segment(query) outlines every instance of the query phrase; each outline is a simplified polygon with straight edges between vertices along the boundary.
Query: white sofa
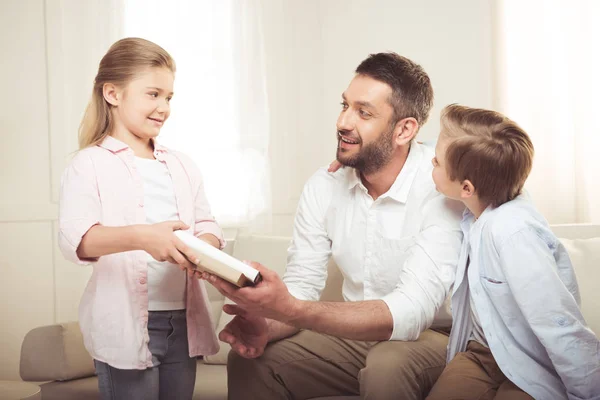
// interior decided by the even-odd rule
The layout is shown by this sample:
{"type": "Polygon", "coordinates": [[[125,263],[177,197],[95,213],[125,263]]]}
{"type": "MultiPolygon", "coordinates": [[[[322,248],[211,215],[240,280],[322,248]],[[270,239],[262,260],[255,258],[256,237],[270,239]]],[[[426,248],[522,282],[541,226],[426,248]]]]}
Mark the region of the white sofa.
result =
{"type": "MultiPolygon", "coordinates": [[[[41,385],[43,400],[99,399],[92,361],[83,346],[81,335],[76,322],[37,328],[28,333],[24,340],[21,353],[21,378],[27,381],[50,381],[41,385]]],[[[600,278],[600,225],[562,225],[553,227],[554,232],[561,238],[569,253],[575,266],[582,296],[583,311],[588,323],[596,333],[600,335],[600,295],[596,288],[600,278]]],[[[230,242],[226,250],[239,259],[258,261],[282,274],[285,268],[289,238],[262,236],[246,236],[230,242]]],[[[213,400],[226,400],[226,359],[229,349],[228,345],[223,344],[219,353],[199,361],[194,399],[213,400]]],[[[225,299],[211,287],[209,293],[214,319],[215,328],[217,332],[232,318],[221,311],[225,299]]],[[[331,262],[327,286],[322,299],[334,301],[341,300],[341,274],[331,262]]]]}

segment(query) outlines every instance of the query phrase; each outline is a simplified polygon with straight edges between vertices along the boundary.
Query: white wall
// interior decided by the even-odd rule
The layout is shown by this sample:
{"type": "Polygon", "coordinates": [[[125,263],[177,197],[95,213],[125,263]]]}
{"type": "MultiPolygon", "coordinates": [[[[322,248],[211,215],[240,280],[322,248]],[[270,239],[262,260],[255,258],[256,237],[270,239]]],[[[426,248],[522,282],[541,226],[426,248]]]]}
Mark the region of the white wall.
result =
{"type": "Polygon", "coordinates": [[[314,0],[300,2],[288,1],[270,2],[278,5],[268,9],[265,18],[267,25],[267,50],[272,127],[274,214],[273,227],[276,233],[290,234],[295,207],[305,181],[321,166],[328,164],[336,155],[335,123],[340,109],[341,93],[345,90],[359,63],[371,53],[386,51],[394,51],[421,64],[431,77],[435,92],[435,105],[429,121],[420,132],[421,139],[430,140],[437,137],[439,127],[438,114],[445,105],[457,102],[467,105],[488,108],[492,107],[492,3],[488,0],[429,1],[391,0],[314,0]]]}
{"type": "MultiPolygon", "coordinates": [[[[79,84],[94,74],[98,61],[118,33],[109,26],[120,18],[111,6],[119,0],[3,0],[0,18],[1,55],[0,82],[4,95],[0,97],[0,143],[4,151],[0,167],[0,379],[18,379],[19,346],[26,332],[37,326],[76,319],[78,302],[90,270],[64,262],[55,244],[59,178],[70,153],[76,149],[76,128],[92,87],[79,84]],[[97,23],[82,26],[76,22],[81,15],[98,15],[97,23]]],[[[271,152],[274,233],[289,235],[297,201],[305,181],[318,167],[329,163],[335,155],[335,123],[339,109],[340,94],[346,87],[358,63],[370,53],[389,50],[398,52],[422,64],[432,79],[436,93],[436,105],[430,121],[422,130],[422,138],[434,138],[437,132],[437,115],[441,107],[453,101],[483,107],[492,106],[491,73],[491,1],[470,0],[413,2],[409,0],[264,0],[262,4],[266,45],[269,101],[272,127],[271,152]]]]}
{"type": "Polygon", "coordinates": [[[4,94],[0,99],[0,137],[3,154],[0,158],[0,318],[0,379],[19,379],[18,368],[20,345],[25,334],[33,327],[77,319],[78,300],[92,270],[73,265],[63,259],[56,245],[59,179],[70,155],[77,147],[77,129],[81,115],[91,92],[91,80],[100,58],[116,33],[109,30],[113,16],[112,0],[3,0],[0,16],[0,52],[3,56],[0,68],[0,85],[4,94]],[[85,14],[98,16],[93,24],[79,25],[70,23],[85,14]],[[89,86],[79,84],[83,79],[89,86]]]}

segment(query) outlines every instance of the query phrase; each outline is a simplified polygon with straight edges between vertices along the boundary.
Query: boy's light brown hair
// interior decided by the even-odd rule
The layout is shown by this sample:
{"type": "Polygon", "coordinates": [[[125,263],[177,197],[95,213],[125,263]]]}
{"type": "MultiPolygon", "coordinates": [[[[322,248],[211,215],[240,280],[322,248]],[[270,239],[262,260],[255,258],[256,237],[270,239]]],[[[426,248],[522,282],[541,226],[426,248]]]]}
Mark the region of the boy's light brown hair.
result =
{"type": "Polygon", "coordinates": [[[446,171],[450,180],[455,181],[469,180],[473,185],[480,201],[496,207],[517,197],[521,192],[526,179],[531,171],[534,151],[533,145],[527,133],[514,122],[498,112],[453,104],[444,108],[441,114],[441,132],[440,139],[448,137],[451,141],[446,151],[446,171]]]}

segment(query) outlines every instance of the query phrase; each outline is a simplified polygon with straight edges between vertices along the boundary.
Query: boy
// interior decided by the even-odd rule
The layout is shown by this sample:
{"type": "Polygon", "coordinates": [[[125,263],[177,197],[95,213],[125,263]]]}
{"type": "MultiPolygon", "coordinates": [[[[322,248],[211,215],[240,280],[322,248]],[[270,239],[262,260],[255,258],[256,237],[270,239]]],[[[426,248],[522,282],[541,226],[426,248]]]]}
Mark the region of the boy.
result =
{"type": "Polygon", "coordinates": [[[466,208],[461,225],[464,238],[452,295],[453,325],[449,341],[447,359],[449,363],[430,393],[428,399],[600,399],[600,342],[586,324],[579,307],[580,300],[576,278],[568,255],[541,215],[521,192],[532,165],[533,145],[527,134],[515,123],[497,112],[450,104],[442,111],[440,136],[436,148],[433,177],[438,191],[450,198],[462,201],[466,208]]]}

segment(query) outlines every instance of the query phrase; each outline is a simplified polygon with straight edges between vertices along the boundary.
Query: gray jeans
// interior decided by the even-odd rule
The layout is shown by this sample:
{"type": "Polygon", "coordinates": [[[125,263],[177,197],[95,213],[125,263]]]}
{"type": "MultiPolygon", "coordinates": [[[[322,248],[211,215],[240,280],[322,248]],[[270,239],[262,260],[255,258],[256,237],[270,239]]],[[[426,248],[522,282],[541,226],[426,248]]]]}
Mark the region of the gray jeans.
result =
{"type": "Polygon", "coordinates": [[[97,360],[94,361],[98,380],[102,400],[165,400],[170,399],[185,400],[192,399],[194,389],[196,373],[196,358],[189,358],[186,314],[185,310],[149,312],[148,328],[149,338],[149,349],[152,355],[153,367],[142,370],[128,370],[118,369],[97,360]]]}

